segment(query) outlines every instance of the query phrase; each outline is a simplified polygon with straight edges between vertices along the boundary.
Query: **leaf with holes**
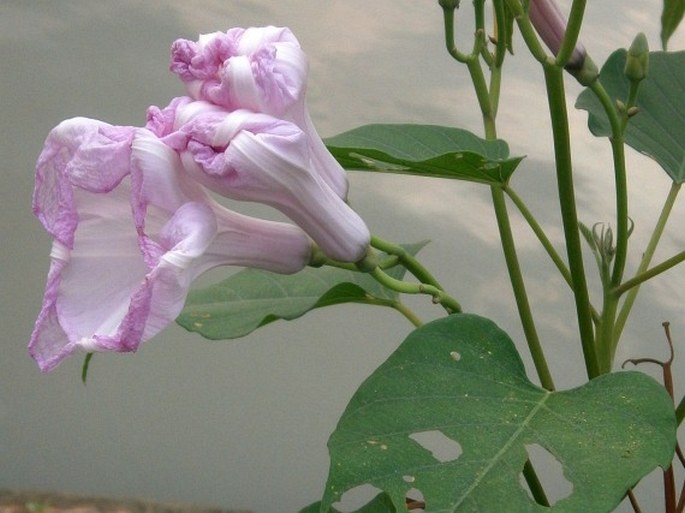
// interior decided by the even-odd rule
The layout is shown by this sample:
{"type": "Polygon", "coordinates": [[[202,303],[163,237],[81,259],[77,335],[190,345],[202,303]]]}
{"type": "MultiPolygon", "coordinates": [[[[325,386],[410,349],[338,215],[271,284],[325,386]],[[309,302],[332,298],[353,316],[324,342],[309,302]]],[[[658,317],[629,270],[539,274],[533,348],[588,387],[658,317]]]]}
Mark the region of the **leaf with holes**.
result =
{"type": "Polygon", "coordinates": [[[675,449],[675,420],[672,402],[662,386],[641,372],[622,372],[599,377],[578,388],[560,392],[549,392],[528,381],[520,358],[510,338],[491,321],[474,315],[456,314],[427,324],[411,333],[398,349],[363,383],[350,402],[329,441],[331,464],[321,511],[328,511],[346,492],[368,484],[386,493],[401,512],[408,492],[421,494],[428,512],[542,512],[567,513],[612,511],[631,487],[657,466],[668,467],[675,449]],[[521,484],[520,477],[530,450],[538,445],[557,460],[573,490],[550,508],[535,503],[521,484]]]}
{"type": "MultiPolygon", "coordinates": [[[[377,495],[370,501],[359,509],[357,509],[348,513],[396,513],[396,510],[391,500],[386,494],[381,493],[377,495]]],[[[319,513],[321,505],[321,502],[316,502],[299,511],[299,513],[319,513]]],[[[332,508],[331,513],[340,513],[337,509],[332,508]]]]}
{"type": "MultiPolygon", "coordinates": [[[[219,340],[238,338],[246,335],[260,327],[280,319],[291,320],[299,317],[313,309],[345,303],[361,303],[392,307],[397,304],[398,294],[382,286],[367,274],[330,267],[306,269],[293,275],[282,275],[255,269],[245,269],[218,283],[205,288],[191,291],[184,307],[176,322],[189,331],[196,332],[208,339],[219,340]]],[[[410,255],[415,255],[428,242],[423,242],[402,246],[410,255]]],[[[386,271],[394,278],[401,279],[407,270],[400,266],[396,266],[386,271]]]]}
{"type": "MultiPolygon", "coordinates": [[[[641,84],[637,100],[638,113],[629,119],[624,139],[628,145],[658,162],[675,183],[685,183],[685,52],[650,52],[648,76],[641,84]]],[[[626,57],[626,50],[618,50],[612,54],[602,68],[599,79],[612,99],[626,101],[630,84],[623,73],[626,57]]],[[[609,121],[602,107],[592,91],[585,89],[578,99],[575,107],[588,111],[588,125],[592,133],[597,136],[609,136],[611,132],[609,121]]]]}
{"type": "Polygon", "coordinates": [[[488,184],[506,184],[523,157],[510,157],[508,145],[502,140],[485,140],[463,129],[431,125],[397,124],[373,124],[360,127],[325,140],[328,149],[345,168],[465,180],[488,184]]]}

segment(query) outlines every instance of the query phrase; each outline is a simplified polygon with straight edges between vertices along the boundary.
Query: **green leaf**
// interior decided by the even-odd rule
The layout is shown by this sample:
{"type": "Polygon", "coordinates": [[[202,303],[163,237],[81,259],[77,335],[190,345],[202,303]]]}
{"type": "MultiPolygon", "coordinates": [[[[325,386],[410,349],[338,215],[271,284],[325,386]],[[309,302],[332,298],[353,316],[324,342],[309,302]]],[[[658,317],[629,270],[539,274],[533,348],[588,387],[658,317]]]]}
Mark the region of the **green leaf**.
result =
{"type": "Polygon", "coordinates": [[[669,39],[675,31],[682,20],[685,13],[685,0],[664,0],[664,4],[661,17],[661,23],[662,27],[661,32],[661,40],[663,49],[666,50],[669,39]]]}
{"type": "Polygon", "coordinates": [[[668,467],[672,459],[675,441],[675,421],[672,401],[661,385],[642,373],[623,372],[601,376],[581,387],[561,392],[549,392],[529,382],[517,351],[508,336],[490,321],[474,315],[456,314],[427,324],[411,333],[398,349],[364,382],[352,398],[329,441],[331,464],[321,511],[339,501],[344,492],[367,483],[387,493],[400,512],[408,490],[421,491],[429,512],[508,512],[599,513],[612,511],[629,489],[656,466],[668,467]],[[565,477],[572,485],[571,494],[547,508],[534,503],[518,480],[531,447],[544,447],[560,464],[565,477]],[[448,441],[458,449],[450,454],[438,454],[421,438],[429,434],[448,441]]]}
{"type": "Polygon", "coordinates": [[[503,184],[507,182],[523,157],[509,157],[509,147],[503,140],[487,141],[463,129],[430,125],[396,124],[373,124],[360,127],[325,140],[329,150],[345,169],[356,169],[466,180],[489,184],[503,184]]]}
{"type": "MultiPolygon", "coordinates": [[[[254,269],[245,269],[216,284],[189,293],[184,309],[176,320],[184,328],[213,340],[233,339],[247,335],[256,329],[279,319],[292,320],[313,309],[345,303],[382,304],[389,307],[398,300],[398,294],[382,286],[367,274],[330,267],[317,268],[307,268],[293,275],[282,275],[254,269]]],[[[407,270],[397,265],[387,273],[400,280],[407,270]]],[[[427,242],[402,246],[414,256],[427,242]]]]}
{"type": "MultiPolygon", "coordinates": [[[[640,111],[629,120],[625,136],[626,143],[636,150],[652,158],[662,166],[675,183],[685,183],[685,52],[650,52],[648,76],[641,84],[636,105],[640,111]]],[[[628,95],[629,84],[623,73],[626,57],[626,50],[618,50],[612,54],[602,68],[599,79],[607,91],[611,98],[625,101],[628,95]]],[[[589,111],[588,127],[595,136],[610,136],[611,130],[607,116],[592,91],[585,89],[578,99],[575,107],[589,111]]]]}

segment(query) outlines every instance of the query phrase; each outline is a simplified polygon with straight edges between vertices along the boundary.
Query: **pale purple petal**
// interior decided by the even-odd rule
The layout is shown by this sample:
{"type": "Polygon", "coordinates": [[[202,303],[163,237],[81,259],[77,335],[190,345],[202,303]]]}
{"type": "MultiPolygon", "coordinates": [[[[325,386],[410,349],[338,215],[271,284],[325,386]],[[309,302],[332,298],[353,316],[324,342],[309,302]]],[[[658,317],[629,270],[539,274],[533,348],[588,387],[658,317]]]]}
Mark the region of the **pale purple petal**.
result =
{"type": "Polygon", "coordinates": [[[288,28],[268,26],[244,29],[234,28],[225,33],[218,32],[200,36],[198,43],[180,39],[172,45],[171,70],[185,82],[188,92],[193,98],[210,102],[222,106],[230,111],[244,109],[267,114],[293,122],[305,132],[319,173],[328,186],[342,199],[347,199],[348,183],[346,174],[325,147],[313,124],[305,102],[308,73],[308,60],[294,34],[288,28]]]}
{"type": "Polygon", "coordinates": [[[220,265],[233,265],[264,269],[283,274],[292,274],[300,271],[310,262],[312,248],[311,240],[302,229],[292,224],[253,218],[226,209],[216,210],[218,231],[212,244],[203,256],[201,272],[220,265]],[[230,261],[226,258],[230,254],[230,261]]]}
{"type": "MultiPolygon", "coordinates": [[[[193,256],[197,259],[189,268],[193,279],[201,273],[217,265],[234,265],[254,267],[284,273],[299,272],[309,261],[311,246],[310,240],[302,230],[289,224],[271,222],[242,215],[222,207],[208,195],[205,189],[185,172],[178,154],[147,131],[141,130],[133,143],[133,166],[141,172],[134,174],[134,191],[133,196],[134,214],[141,239],[140,244],[147,258],[155,258],[161,246],[164,250],[171,250],[170,245],[150,235],[158,233],[162,236],[169,228],[163,228],[169,215],[192,201],[203,205],[215,215],[216,238],[205,254],[193,256]]],[[[199,224],[195,231],[200,231],[199,224]]]]}
{"type": "Polygon", "coordinates": [[[33,212],[40,220],[48,232],[69,248],[73,242],[73,233],[78,222],[72,191],[74,187],[94,192],[107,192],[114,189],[127,173],[131,142],[134,132],[133,127],[116,127],[99,121],[86,118],[74,118],[62,122],[49,133],[36,165],[35,186],[33,196],[33,212]]]}
{"type": "Polygon", "coordinates": [[[306,135],[294,124],[265,115],[241,110],[228,113],[205,113],[194,118],[182,130],[188,137],[185,149],[179,147],[186,170],[200,183],[229,198],[265,203],[279,209],[303,229],[330,258],[346,261],[356,261],[362,259],[370,242],[368,229],[361,219],[319,176],[316,161],[312,158],[306,135]]]}
{"type": "Polygon", "coordinates": [[[145,127],[155,134],[158,138],[163,138],[176,130],[175,123],[178,109],[186,106],[194,100],[190,97],[184,96],[174,98],[167,106],[162,109],[156,106],[149,106],[147,113],[147,118],[145,127]]]}
{"type": "Polygon", "coordinates": [[[172,45],[171,70],[185,82],[190,95],[197,100],[206,100],[231,110],[245,108],[278,116],[283,115],[304,95],[308,71],[307,59],[296,38],[288,28],[264,27],[246,29],[234,28],[225,33],[218,32],[201,36],[197,43],[179,39],[172,45]]]}
{"type": "MultiPolygon", "coordinates": [[[[137,233],[131,218],[129,197],[130,179],[126,176],[115,189],[106,193],[95,193],[77,188],[73,189],[73,212],[78,220],[71,249],[56,240],[53,244],[52,261],[43,306],[30,341],[29,350],[42,370],[48,371],[80,347],[95,351],[98,347],[98,339],[112,337],[117,333],[119,325],[128,308],[130,297],[148,272],[137,243],[137,233]]],[[[136,346],[139,339],[135,333],[119,340],[120,350],[126,350],[136,346]]]]}
{"type": "MultiPolygon", "coordinates": [[[[236,214],[220,206],[207,195],[206,191],[183,172],[178,155],[147,129],[137,129],[128,150],[128,169],[107,180],[107,187],[94,187],[95,178],[86,176],[86,172],[99,173],[98,163],[83,156],[90,155],[98,161],[119,163],[121,149],[116,144],[112,149],[118,159],[103,159],[101,152],[87,152],[91,138],[86,138],[82,149],[74,139],[64,138],[63,147],[72,149],[71,153],[56,151],[52,140],[39,164],[36,195],[39,214],[46,212],[45,205],[54,203],[51,193],[58,198],[57,216],[75,220],[66,244],[58,236],[54,242],[45,296],[29,345],[29,351],[43,371],[49,371],[78,349],[89,351],[133,351],[174,321],[183,307],[190,284],[201,273],[218,265],[250,265],[280,272],[297,272],[309,262],[311,241],[300,229],[290,225],[258,220],[236,214]],[[72,176],[80,177],[72,182],[65,179],[72,176]]],[[[98,133],[107,132],[100,123],[92,124],[98,133]]]]}

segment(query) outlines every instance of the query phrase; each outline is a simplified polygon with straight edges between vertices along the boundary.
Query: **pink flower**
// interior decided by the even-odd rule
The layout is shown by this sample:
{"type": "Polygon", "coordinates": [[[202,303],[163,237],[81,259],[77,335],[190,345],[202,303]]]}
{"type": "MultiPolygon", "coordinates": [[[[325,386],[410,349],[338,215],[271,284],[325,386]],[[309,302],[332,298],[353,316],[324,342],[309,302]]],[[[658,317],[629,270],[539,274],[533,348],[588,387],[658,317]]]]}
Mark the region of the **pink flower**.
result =
{"type": "Polygon", "coordinates": [[[260,28],[232,28],[225,33],[219,32],[201,35],[197,42],[180,39],[173,43],[170,69],[184,81],[191,96],[195,99],[205,100],[232,110],[243,108],[282,117],[304,96],[308,71],[308,61],[296,38],[288,28],[270,27],[260,28]]]}
{"type": "Polygon", "coordinates": [[[212,190],[231,199],[264,203],[280,210],[304,230],[318,245],[327,256],[340,261],[355,262],[362,259],[366,253],[370,238],[368,229],[362,220],[328,185],[322,177],[321,164],[314,158],[305,133],[293,123],[264,114],[243,110],[228,111],[207,102],[176,99],[165,110],[152,109],[147,125],[163,131],[156,134],[179,152],[187,174],[212,190]],[[171,124],[171,111],[175,111],[175,121],[171,124]]]}
{"type": "MultiPolygon", "coordinates": [[[[551,51],[557,56],[564,36],[566,31],[567,22],[554,0],[530,0],[528,14],[531,22],[542,39],[551,51]]],[[[583,45],[579,42],[576,46],[566,66],[569,70],[578,70],[582,68],[586,57],[586,51],[583,45]]]]}
{"type": "Polygon", "coordinates": [[[184,81],[191,97],[196,100],[202,100],[221,106],[230,111],[244,109],[266,114],[295,123],[306,135],[313,159],[320,171],[322,178],[339,197],[346,199],[348,187],[347,179],[344,171],[326,149],[314,126],[305,103],[305,96],[308,71],[308,60],[296,38],[289,29],[270,26],[259,28],[233,28],[225,33],[219,32],[201,35],[198,41],[178,40],[173,44],[170,69],[184,81]]]}
{"type": "Polygon", "coordinates": [[[117,127],[95,120],[76,118],[63,122],[51,131],[37,163],[33,210],[54,239],[45,297],[29,345],[29,351],[42,371],[49,371],[78,349],[89,351],[133,351],[172,322],[181,311],[191,282],[202,272],[219,265],[253,266],[284,273],[297,272],[309,262],[311,248],[309,238],[296,226],[249,218],[225,209],[210,199],[205,190],[184,173],[178,155],[148,130],[129,127],[117,127]]]}

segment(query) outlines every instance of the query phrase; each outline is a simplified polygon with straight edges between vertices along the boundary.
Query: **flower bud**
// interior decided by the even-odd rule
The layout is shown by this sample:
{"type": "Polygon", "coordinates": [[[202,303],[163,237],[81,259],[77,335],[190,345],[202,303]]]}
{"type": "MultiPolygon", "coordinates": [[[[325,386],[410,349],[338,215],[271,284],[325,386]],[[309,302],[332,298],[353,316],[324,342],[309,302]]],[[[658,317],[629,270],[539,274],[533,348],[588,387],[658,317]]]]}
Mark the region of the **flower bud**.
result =
{"type": "Polygon", "coordinates": [[[649,48],[647,39],[644,33],[639,33],[633,41],[627,53],[624,70],[624,74],[631,82],[638,82],[642,80],[647,76],[649,65],[649,48]]]}
{"type": "MultiPolygon", "coordinates": [[[[567,22],[554,0],[530,0],[528,14],[531,22],[542,39],[555,56],[558,54],[566,31],[567,22]]],[[[582,70],[586,56],[586,50],[582,44],[578,42],[569,60],[566,65],[566,69],[571,70],[582,70]]]]}
{"type": "Polygon", "coordinates": [[[628,117],[632,117],[638,114],[640,111],[639,107],[635,106],[632,106],[626,110],[626,113],[628,117]]]}

